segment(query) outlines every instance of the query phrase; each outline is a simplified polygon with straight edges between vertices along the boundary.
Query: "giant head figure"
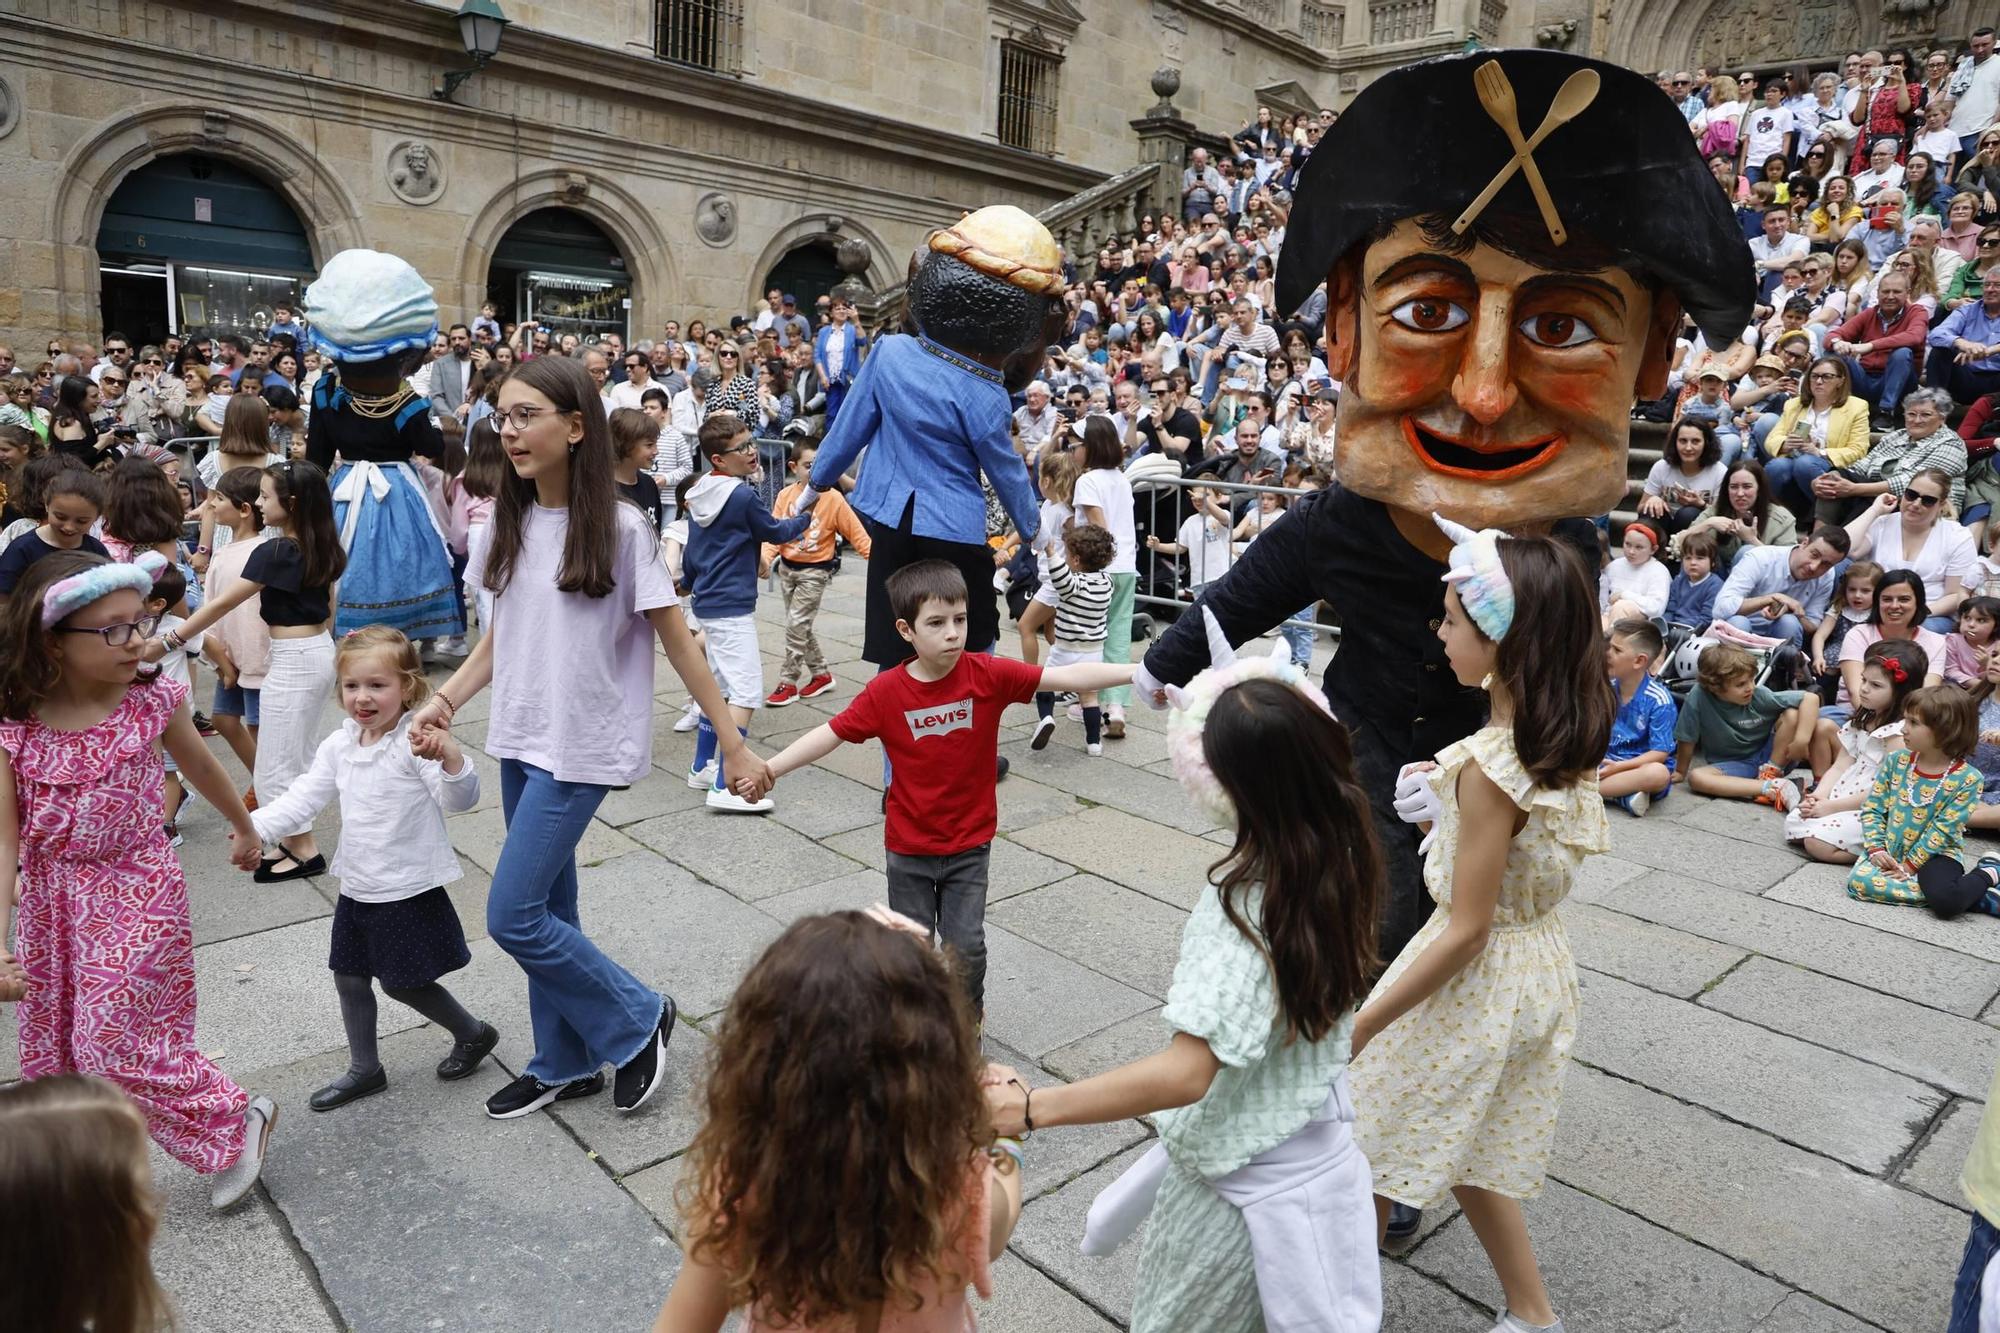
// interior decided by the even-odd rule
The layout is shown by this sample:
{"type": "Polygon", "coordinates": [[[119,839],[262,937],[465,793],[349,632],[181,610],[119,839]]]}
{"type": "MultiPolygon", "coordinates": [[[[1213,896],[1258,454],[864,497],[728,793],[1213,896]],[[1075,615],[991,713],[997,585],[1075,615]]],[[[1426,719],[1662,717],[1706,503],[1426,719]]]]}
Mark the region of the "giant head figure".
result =
{"type": "Polygon", "coordinates": [[[1342,384],[1335,466],[1343,486],[1389,505],[1406,537],[1436,553],[1435,511],[1474,528],[1524,529],[1613,509],[1625,493],[1629,414],[1636,398],[1661,395],[1683,311],[1718,348],[1736,340],[1751,316],[1755,286],[1746,241],[1675,106],[1643,75],[1553,51],[1513,50],[1449,57],[1400,68],[1367,87],[1320,142],[1302,174],[1279,265],[1278,307],[1295,310],[1321,281],[1328,283],[1327,365],[1342,384]]]}
{"type": "Polygon", "coordinates": [[[1012,205],[994,205],[970,213],[953,226],[934,233],[912,259],[907,291],[908,322],[922,336],[1000,372],[1010,392],[1022,391],[1043,365],[1047,345],[1059,339],[1063,320],[1062,294],[1064,286],[1060,249],[1044,224],[1012,205]]]}

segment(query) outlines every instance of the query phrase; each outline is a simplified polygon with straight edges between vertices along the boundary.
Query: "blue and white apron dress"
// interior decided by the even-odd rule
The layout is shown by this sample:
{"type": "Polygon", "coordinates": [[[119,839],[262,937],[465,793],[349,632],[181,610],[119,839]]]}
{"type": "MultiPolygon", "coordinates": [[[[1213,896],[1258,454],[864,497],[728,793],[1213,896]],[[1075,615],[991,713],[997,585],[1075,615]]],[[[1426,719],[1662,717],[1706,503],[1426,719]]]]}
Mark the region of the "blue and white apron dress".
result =
{"type": "Polygon", "coordinates": [[[464,615],[454,591],[451,554],[417,473],[407,462],[381,464],[365,462],[343,463],[332,476],[334,520],[347,556],[347,565],[336,587],[335,634],[337,638],[369,624],[397,628],[413,641],[464,634],[464,615]]]}

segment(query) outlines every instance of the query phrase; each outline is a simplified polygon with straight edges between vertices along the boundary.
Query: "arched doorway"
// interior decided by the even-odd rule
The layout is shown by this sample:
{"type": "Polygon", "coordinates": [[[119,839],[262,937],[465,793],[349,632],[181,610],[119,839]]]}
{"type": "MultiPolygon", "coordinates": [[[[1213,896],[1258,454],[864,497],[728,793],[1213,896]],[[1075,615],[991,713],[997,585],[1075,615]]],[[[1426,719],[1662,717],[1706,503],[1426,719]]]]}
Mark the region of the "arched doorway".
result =
{"type": "Polygon", "coordinates": [[[629,341],[632,285],[628,261],[616,241],[586,215],[564,207],[546,207],[525,214],[507,229],[493,252],[488,274],[487,295],[506,322],[532,319],[557,337],[570,332],[592,341],[614,332],[629,341]]]}
{"type": "Polygon", "coordinates": [[[97,233],[103,324],[141,343],[158,341],[175,328],[213,332],[263,330],[279,301],[297,307],[300,287],[315,269],[306,227],[284,197],[262,178],[229,161],[192,151],[159,157],[126,175],[108,200],[97,233]]]}
{"type": "Polygon", "coordinates": [[[844,279],[845,275],[839,267],[836,258],[838,237],[816,237],[788,251],[767,273],[759,292],[760,297],[774,289],[797,296],[799,310],[810,318],[815,302],[844,279]]]}

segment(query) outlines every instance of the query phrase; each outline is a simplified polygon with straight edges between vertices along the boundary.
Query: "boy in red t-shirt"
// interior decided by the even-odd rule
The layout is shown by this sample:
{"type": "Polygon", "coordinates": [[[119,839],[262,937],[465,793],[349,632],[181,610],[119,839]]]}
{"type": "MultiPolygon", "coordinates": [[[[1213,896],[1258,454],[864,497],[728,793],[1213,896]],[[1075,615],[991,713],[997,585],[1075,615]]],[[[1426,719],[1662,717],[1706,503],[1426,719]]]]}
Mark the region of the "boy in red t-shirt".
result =
{"type": "MultiPolygon", "coordinates": [[[[983,923],[992,839],[997,828],[996,771],[998,732],[1006,705],[1031,702],[1038,691],[1093,691],[1131,682],[1132,664],[1082,663],[1048,670],[987,654],[964,652],[968,598],[963,576],[942,559],[910,564],[889,577],[887,590],[900,634],[915,650],[914,658],[875,677],[839,715],[794,742],[768,764],[772,780],[822,759],[841,744],[880,739],[896,776],[886,796],[886,845],[889,906],[922,924],[958,953],[975,1011],[982,1011],[986,956],[983,923]]],[[[738,794],[756,801],[769,789],[745,777],[737,785],[738,794]]]]}

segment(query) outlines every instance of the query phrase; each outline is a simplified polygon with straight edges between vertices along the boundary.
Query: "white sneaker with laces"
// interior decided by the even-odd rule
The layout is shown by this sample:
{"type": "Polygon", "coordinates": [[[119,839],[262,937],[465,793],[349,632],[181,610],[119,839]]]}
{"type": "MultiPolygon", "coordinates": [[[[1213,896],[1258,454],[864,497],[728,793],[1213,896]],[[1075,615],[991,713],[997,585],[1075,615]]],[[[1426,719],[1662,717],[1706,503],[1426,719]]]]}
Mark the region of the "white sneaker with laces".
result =
{"type": "Polygon", "coordinates": [[[1092,756],[1101,756],[1103,752],[1102,744],[1098,742],[1088,742],[1086,745],[1086,753],[1092,756]]]}
{"type": "Polygon", "coordinates": [[[681,717],[672,728],[674,732],[683,734],[695,731],[698,727],[701,714],[698,706],[691,699],[681,717]]]}
{"type": "Polygon", "coordinates": [[[1052,716],[1039,718],[1030,740],[1031,750],[1039,751],[1046,748],[1056,728],[1056,722],[1052,716]]]}
{"type": "Polygon", "coordinates": [[[704,802],[708,808],[727,813],[765,813],[775,808],[774,799],[768,795],[756,801],[749,801],[729,789],[711,788],[704,802]]]}
{"type": "Polygon", "coordinates": [[[709,764],[699,769],[691,769],[686,776],[687,786],[697,790],[714,787],[717,771],[717,761],[711,760],[709,764]]]}

